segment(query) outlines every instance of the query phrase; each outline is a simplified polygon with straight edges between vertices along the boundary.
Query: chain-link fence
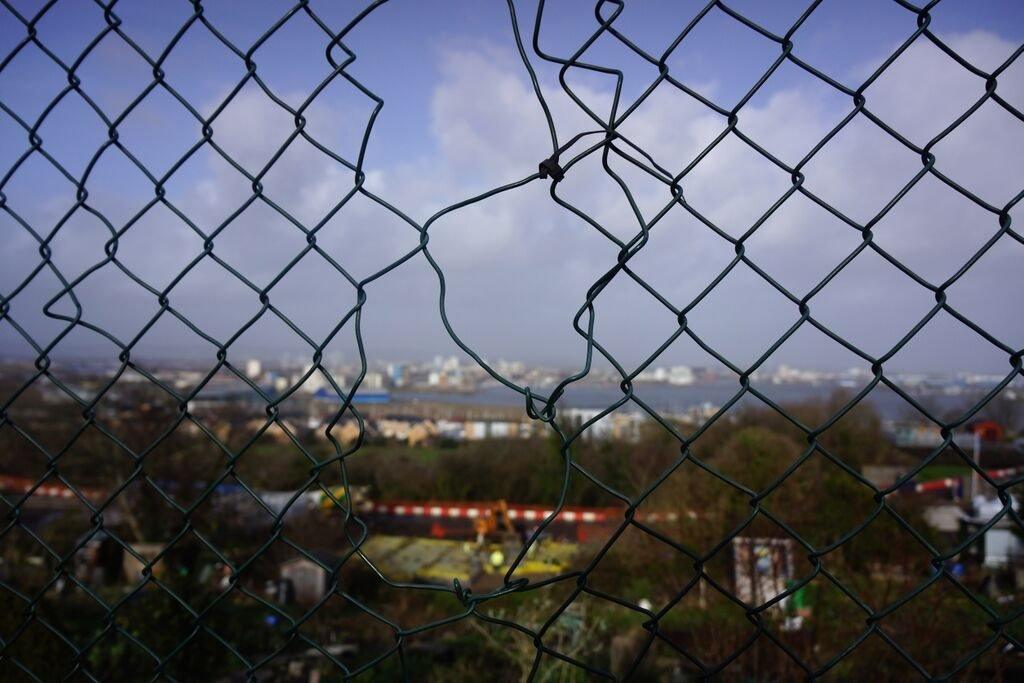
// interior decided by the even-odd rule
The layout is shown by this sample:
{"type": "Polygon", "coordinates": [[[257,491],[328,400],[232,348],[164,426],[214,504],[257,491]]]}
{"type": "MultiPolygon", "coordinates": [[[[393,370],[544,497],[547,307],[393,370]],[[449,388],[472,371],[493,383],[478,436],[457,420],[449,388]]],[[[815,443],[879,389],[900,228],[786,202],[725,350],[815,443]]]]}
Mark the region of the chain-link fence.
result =
{"type": "MultiPolygon", "coordinates": [[[[466,676],[602,678],[859,676],[877,666],[883,679],[913,672],[927,678],[1004,673],[1021,653],[1020,606],[966,576],[960,560],[992,530],[1022,528],[1011,492],[1024,476],[999,477],[978,465],[963,430],[1021,375],[1022,352],[949,304],[946,293],[1001,239],[1024,244],[1010,217],[1022,193],[997,206],[953,179],[958,160],[934,149],[984,106],[998,106],[1020,125],[1024,115],[1000,94],[1000,81],[1024,47],[987,72],[951,48],[930,27],[937,0],[920,7],[902,0],[893,2],[908,26],[904,40],[853,89],[798,56],[802,27],[822,5],[812,1],[783,33],[772,31],[722,2],[710,2],[681,26],[665,51],[649,52],[616,26],[625,2],[597,1],[588,38],[571,53],[544,48],[547,2],[537,2],[529,35],[510,0],[506,30],[550,129],[550,155],[513,182],[470,196],[422,221],[373,192],[363,162],[378,113],[388,104],[348,70],[359,57],[345,41],[387,1],[371,2],[346,25],[330,25],[307,0],[287,8],[249,44],[234,44],[197,0],[158,48],[138,42],[119,17],[120,2],[95,2],[103,24],[73,56],[36,29],[68,2],[50,1],[31,11],[2,0],[5,49],[0,75],[21,80],[19,55],[40,54],[63,73],[67,85],[31,120],[10,101],[0,101],[5,118],[27,139],[0,178],[0,205],[12,228],[31,237],[39,257],[23,278],[0,294],[0,324],[31,349],[32,370],[9,375],[0,410],[5,449],[32,454],[4,479],[0,580],[4,609],[0,662],[6,680],[282,679],[305,674],[300,662],[314,661],[330,675],[417,679],[459,663],[464,652],[490,650],[505,669],[466,676]],[[558,445],[545,454],[556,493],[489,583],[415,575],[406,580],[367,548],[376,535],[349,469],[365,447],[367,411],[355,399],[370,368],[360,332],[368,288],[411,260],[426,260],[440,285],[439,317],[451,339],[494,380],[521,397],[521,411],[558,445]],[[612,243],[618,255],[587,291],[571,323],[586,347],[582,364],[544,392],[516,383],[462,338],[446,311],[445,272],[430,250],[431,227],[444,217],[531,184],[548,185],[551,201],[612,243]],[[863,252],[874,252],[935,298],[931,308],[880,356],[866,352],[814,316],[816,296],[863,252]],[[988,238],[948,279],[927,279],[878,244],[874,227],[926,177],[939,182],[990,217],[988,238]],[[892,378],[889,363],[940,313],[952,317],[1008,360],[1002,378],[955,415],[941,414],[892,378]],[[868,122],[921,160],[919,167],[868,220],[856,220],[808,188],[804,169],[854,121],[868,122]],[[923,145],[876,114],[866,91],[914,44],[924,40],[955,61],[978,86],[974,101],[923,145]],[[803,197],[846,225],[858,244],[806,293],[791,291],[747,254],[748,241],[794,196],[803,197]],[[793,165],[780,159],[744,130],[744,109],[784,64],[795,67],[849,101],[849,111],[793,165]],[[737,268],[747,268],[788,301],[798,317],[748,365],[736,364],[689,325],[688,316],[737,268]],[[779,348],[812,327],[871,368],[862,387],[811,413],[783,406],[752,379],[779,348]],[[865,476],[830,435],[885,387],[937,428],[938,440],[888,483],[865,476]],[[772,42],[776,54],[733,106],[723,106],[674,74],[669,59],[712,14],[772,42]],[[749,226],[721,226],[687,200],[688,178],[725,142],[741,143],[790,179],[787,189],[749,226]],[[735,251],[729,263],[689,302],[673,303],[631,266],[668,212],[685,212],[735,251]],[[666,348],[687,338],[731,373],[732,395],[695,424],[683,424],[644,400],[635,383],[666,348]],[[624,493],[585,463],[588,430],[626,408],[645,415],[673,453],[634,492],[624,493]],[[995,508],[951,543],[936,542],[902,493],[927,467],[954,461],[995,494],[995,508]],[[596,304],[611,282],[630,279],[676,318],[675,332],[633,369],[621,364],[595,334],[596,304]],[[671,168],[621,131],[655,90],[674,89],[717,115],[720,127],[700,153],[671,168]],[[411,229],[408,252],[367,276],[355,276],[317,240],[328,221],[360,196],[411,229]],[[304,142],[348,170],[351,187],[313,221],[289,213],[262,182],[290,146],[304,142]],[[218,253],[217,240],[248,207],[262,204],[300,234],[305,243],[270,282],[261,285],[218,253]],[[321,336],[308,335],[275,301],[275,287],[310,253],[327,263],[356,291],[356,303],[321,336]],[[264,81],[260,48],[300,19],[316,24],[329,74],[295,107],[264,81]],[[218,142],[218,121],[243,89],[255,85],[291,120],[292,129],[274,154],[258,167],[235,158],[218,142]],[[195,233],[203,246],[164,286],[156,285],[119,256],[119,245],[148,213],[164,209],[195,233]],[[526,569],[573,503],[571,488],[581,482],[600,490],[613,519],[586,559],[537,578],[526,569]],[[206,114],[165,75],[165,63],[197,32],[217,41],[244,66],[244,77],[206,114]],[[212,261],[244,287],[259,309],[228,336],[215,336],[174,305],[176,288],[212,261]],[[163,171],[149,168],[118,131],[154,92],[184,108],[200,136],[163,171]],[[176,205],[166,189],[199,152],[216,154],[248,187],[246,199],[221,221],[207,224],[176,205]],[[274,391],[254,380],[232,352],[237,340],[269,318],[280,322],[306,343],[306,370],[274,391]],[[84,281],[115,268],[159,304],[146,323],[126,338],[95,324],[78,296],[84,281]],[[307,130],[307,115],[327,86],[345,81],[372,109],[353,156],[343,156],[307,130]],[[171,317],[213,347],[195,381],[184,388],[138,360],[137,346],[171,317]],[[637,221],[626,238],[559,193],[561,183],[587,160],[598,158],[637,221]],[[113,40],[149,72],[146,85],[116,110],[100,105],[82,68],[98,45],[113,40]],[[72,99],[100,119],[107,132],[79,173],[71,170],[41,132],[51,113],[72,99]],[[121,219],[94,207],[92,169],[107,155],[117,155],[146,177],[152,194],[147,204],[121,219]],[[246,459],[269,436],[302,457],[304,481],[276,505],[245,479],[246,459]],[[195,409],[215,377],[237,379],[262,413],[245,438],[235,440],[195,409]],[[14,182],[41,159],[68,182],[73,201],[52,226],[34,222],[14,182]],[[88,389],[55,368],[54,353],[85,329],[117,348],[116,367],[88,389]],[[53,256],[52,243],[83,213],[103,223],[105,256],[72,278],[53,256]],[[314,449],[281,410],[315,375],[333,400],[331,417],[316,432],[329,450],[314,449]],[[305,605],[276,594],[256,585],[269,555],[280,561],[284,552],[325,583],[305,605]],[[560,409],[573,385],[589,378],[597,361],[613,367],[620,397],[600,411],[572,421],[560,409]],[[730,446],[744,455],[734,469],[709,460],[695,446],[717,431],[733,434],[740,404],[754,400],[762,428],[730,446]],[[633,102],[621,99],[623,73],[587,56],[597,41],[612,41],[649,67],[650,82],[633,102]],[[559,131],[534,65],[555,65],[563,92],[592,123],[590,130],[559,131]],[[310,492],[331,512],[332,555],[286,519],[310,492]],[[34,283],[51,276],[59,283],[42,308],[60,327],[43,337],[20,320],[19,303],[34,283]],[[747,477],[773,438],[762,427],[771,423],[803,440],[780,468],[754,481],[747,477]],[[828,517],[828,501],[866,491],[867,510],[823,535],[809,532],[802,519],[828,517]],[[338,381],[325,361],[325,350],[339,334],[355,334],[361,368],[353,382],[338,381]],[[569,83],[582,71],[615,80],[610,113],[597,112],[569,83]],[[617,166],[626,165],[664,187],[660,210],[645,217],[617,166]],[[812,500],[786,496],[787,482],[821,488],[823,479],[799,479],[811,467],[826,467],[844,482],[812,500]],[[42,520],[56,517],[50,498],[83,514],[86,521],[59,543],[42,520]],[[653,601],[623,589],[627,575],[652,584],[667,572],[676,582],[668,599],[653,601]],[[85,442],[103,450],[117,466],[94,463],[75,476],[74,454],[85,442]],[[115,587],[94,570],[106,563],[133,565],[115,587]],[[186,454],[170,475],[154,463],[167,448],[186,454]],[[246,516],[242,499],[262,516],[260,525],[231,526],[246,516]],[[124,402],[127,377],[150,394],[124,402]],[[695,487],[656,498],[681,476],[695,487]],[[918,629],[946,624],[944,635],[919,637],[918,629]],[[46,394],[34,413],[22,407],[44,387],[46,394]],[[744,504],[727,512],[719,502],[740,495],[744,504]],[[878,543],[857,543],[883,523],[878,543]],[[188,454],[204,443],[211,461],[188,454]],[[150,518],[163,520],[160,533],[144,528],[150,518]],[[160,429],[146,433],[147,414],[160,429]],[[913,562],[892,559],[904,549],[913,562]]],[[[630,470],[645,447],[632,440],[619,452],[620,469],[630,470]]],[[[1007,294],[1004,315],[1019,315],[1007,294]]],[[[805,258],[815,259],[816,244],[806,243],[805,258]]]]}

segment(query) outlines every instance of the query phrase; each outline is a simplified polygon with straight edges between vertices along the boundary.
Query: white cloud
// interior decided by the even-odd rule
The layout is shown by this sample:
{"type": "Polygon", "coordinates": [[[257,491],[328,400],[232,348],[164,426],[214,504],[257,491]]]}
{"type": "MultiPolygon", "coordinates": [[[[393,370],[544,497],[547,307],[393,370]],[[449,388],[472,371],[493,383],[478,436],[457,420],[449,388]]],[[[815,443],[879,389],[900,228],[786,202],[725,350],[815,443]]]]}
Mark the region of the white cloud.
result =
{"type": "MultiPolygon", "coordinates": [[[[483,355],[572,362],[582,347],[569,322],[593,280],[613,265],[618,247],[547,197],[548,181],[537,182],[452,213],[432,225],[430,248],[448,275],[450,312],[458,330],[483,355]]],[[[528,176],[551,151],[543,116],[520,62],[512,52],[482,43],[463,43],[442,51],[438,80],[429,100],[433,145],[411,144],[406,158],[368,169],[366,186],[422,223],[438,209],[490,188],[528,176]]],[[[914,155],[861,118],[806,167],[806,186],[860,221],[870,218],[921,165],[914,155]]],[[[914,46],[867,92],[868,106],[909,136],[941,130],[985,85],[922,41],[914,46]]],[[[875,235],[881,245],[938,272],[951,273],[997,224],[943,185],[930,180],[905,199],[920,208],[880,222],[875,235]],[[966,230],[981,240],[958,240],[966,230]]],[[[731,137],[700,163],[682,183],[689,202],[733,236],[741,235],[789,186],[789,177],[731,137]]],[[[826,224],[821,211],[796,197],[750,240],[750,255],[781,280],[805,288],[843,258],[858,236],[852,228],[826,224]],[[853,241],[833,237],[845,228],[853,241]]],[[[447,342],[437,322],[435,277],[418,258],[371,285],[366,327],[383,355],[428,355],[447,342]],[[378,312],[385,305],[405,308],[395,315],[378,312]]],[[[652,232],[650,244],[635,262],[638,270],[680,307],[716,275],[733,248],[676,208],[652,232]]],[[[671,87],[660,87],[621,129],[674,173],[686,165],[725,125],[724,119],[671,87]]],[[[739,128],[756,139],[771,138],[771,150],[792,164],[847,113],[814,88],[797,85],[772,91],[741,110],[739,128]]],[[[418,233],[364,197],[343,208],[318,234],[318,243],[358,277],[365,277],[418,245],[418,233]]],[[[1003,200],[1021,176],[1019,162],[999,147],[1024,132],[1020,122],[987,110],[975,115],[983,127],[966,126],[935,148],[939,169],[1003,200]]],[[[914,321],[908,317],[922,291],[905,277],[905,289],[863,263],[855,282],[838,282],[810,305],[824,316],[843,316],[877,345],[914,321]]],[[[352,186],[353,174],[299,139],[264,178],[265,193],[308,226],[318,223],[352,186]]],[[[291,118],[255,89],[245,89],[214,125],[215,140],[248,169],[256,171],[278,148],[292,127],[291,118]]],[[[215,241],[215,252],[247,266],[246,275],[262,286],[305,244],[298,229],[263,212],[246,212],[215,241]]],[[[557,192],[625,241],[639,230],[622,194],[593,156],[572,169],[557,192]]],[[[663,321],[638,320],[630,313],[647,308],[649,295],[635,288],[599,299],[598,338],[618,347],[634,345],[640,358],[663,340],[663,321]]],[[[249,192],[231,168],[213,161],[185,195],[197,223],[207,229],[243,202],[249,192]]],[[[270,298],[299,317],[312,299],[345,302],[326,310],[344,311],[351,299],[349,286],[318,268],[301,266],[270,298]]],[[[538,66],[561,141],[595,126],[538,66]]],[[[357,137],[362,110],[315,103],[306,116],[330,137],[331,123],[345,122],[346,132],[324,142],[338,146],[357,137]]],[[[648,221],[669,199],[668,189],[614,158],[612,164],[635,189],[637,202],[648,221]]],[[[952,46],[990,66],[1007,53],[1007,43],[993,34],[975,32],[950,38],[952,46]]],[[[249,294],[229,294],[212,281],[170,296],[184,306],[229,309],[249,294]]],[[[724,340],[748,361],[764,350],[747,343],[734,314],[702,319],[707,335],[724,340]]],[[[785,349],[789,361],[827,364],[846,353],[824,348],[819,340],[785,349]]],[[[746,311],[757,281],[743,277],[716,306],[746,311]]],[[[612,94],[591,82],[576,93],[596,111],[607,110],[612,94]]],[[[1007,293],[997,292],[991,300],[963,298],[982,318],[1005,308],[1007,293]]],[[[1011,255],[992,258],[1010,289],[1024,287],[1011,255]]],[[[747,320],[767,330],[777,322],[766,307],[752,309],[747,320]]],[[[1024,330],[1018,321],[1000,330],[1009,344],[1020,346],[1024,330]]],[[[1021,75],[1007,72],[999,87],[1020,88],[1021,75]]],[[[667,360],[695,361],[689,352],[670,350],[667,360]]],[[[965,348],[960,361],[969,365],[972,351],[965,348]]],[[[563,160],[596,138],[580,142],[563,160]]]]}

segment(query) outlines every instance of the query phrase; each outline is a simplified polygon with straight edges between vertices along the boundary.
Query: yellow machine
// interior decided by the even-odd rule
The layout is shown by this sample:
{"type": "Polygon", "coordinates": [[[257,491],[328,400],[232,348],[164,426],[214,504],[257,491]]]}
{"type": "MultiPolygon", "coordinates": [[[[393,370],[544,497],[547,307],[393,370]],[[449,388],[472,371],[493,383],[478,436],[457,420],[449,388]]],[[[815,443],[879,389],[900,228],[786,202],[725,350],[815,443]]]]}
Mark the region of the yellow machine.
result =
{"type": "MultiPolygon", "coordinates": [[[[404,536],[373,535],[364,543],[363,552],[392,579],[402,581],[423,581],[434,584],[450,586],[453,578],[457,578],[465,585],[471,585],[476,590],[484,590],[500,585],[519,548],[490,543],[479,546],[471,542],[445,539],[419,538],[404,536]],[[499,551],[500,557],[492,556],[499,551]]],[[[569,571],[579,546],[568,542],[549,541],[518,566],[515,578],[528,578],[532,581],[538,581],[569,571]]]]}
{"type": "MultiPolygon", "coordinates": [[[[344,506],[346,495],[346,488],[342,485],[327,487],[326,488],[330,495],[318,490],[319,498],[317,502],[320,509],[325,510],[330,510],[340,505],[344,506]]],[[[366,500],[366,487],[349,486],[352,496],[351,506],[356,507],[362,505],[366,500]]]]}

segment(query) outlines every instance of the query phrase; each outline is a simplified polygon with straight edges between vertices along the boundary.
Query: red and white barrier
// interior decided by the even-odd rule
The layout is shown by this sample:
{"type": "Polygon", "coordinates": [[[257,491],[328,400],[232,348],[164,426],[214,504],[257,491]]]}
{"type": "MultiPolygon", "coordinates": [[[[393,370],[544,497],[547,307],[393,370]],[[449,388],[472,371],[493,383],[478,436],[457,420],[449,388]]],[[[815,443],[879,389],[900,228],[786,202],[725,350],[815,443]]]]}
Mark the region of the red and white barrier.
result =
{"type": "MultiPolygon", "coordinates": [[[[912,491],[915,493],[922,493],[956,489],[962,485],[962,477],[948,477],[946,478],[931,480],[914,484],[912,491]]],[[[1020,467],[1013,468],[1004,468],[985,470],[985,474],[990,478],[996,480],[1006,478],[1024,472],[1024,468],[1020,467]]],[[[965,472],[964,476],[969,476],[970,472],[965,472]]]]}
{"type": "MultiPolygon", "coordinates": [[[[0,490],[11,493],[19,493],[24,494],[32,491],[32,496],[70,499],[75,497],[74,491],[62,483],[45,483],[35,488],[37,482],[29,478],[11,476],[7,475],[0,475],[0,490]]],[[[79,488],[80,493],[85,497],[92,500],[98,500],[102,498],[102,492],[86,488],[79,488]]]]}
{"type": "MultiPolygon", "coordinates": [[[[473,519],[484,516],[498,508],[497,503],[379,501],[366,503],[363,508],[364,512],[404,517],[449,518],[462,518],[473,519]]],[[[555,519],[560,522],[573,523],[599,523],[616,522],[622,519],[626,509],[614,507],[596,508],[573,506],[565,506],[559,512],[555,519]]],[[[553,508],[518,504],[507,504],[508,516],[511,521],[521,520],[539,523],[554,513],[553,508]]],[[[678,522],[679,514],[675,512],[655,513],[637,513],[636,520],[648,522],[678,522]]],[[[691,518],[695,518],[696,514],[691,511],[686,514],[691,518]]]]}

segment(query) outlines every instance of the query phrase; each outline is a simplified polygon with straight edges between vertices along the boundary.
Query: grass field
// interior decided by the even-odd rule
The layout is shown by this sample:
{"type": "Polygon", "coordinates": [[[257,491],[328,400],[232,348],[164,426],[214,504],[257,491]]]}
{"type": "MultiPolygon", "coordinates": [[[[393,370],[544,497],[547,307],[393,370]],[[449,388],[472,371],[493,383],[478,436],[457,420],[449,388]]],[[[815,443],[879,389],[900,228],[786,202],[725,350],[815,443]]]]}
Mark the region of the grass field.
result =
{"type": "Polygon", "coordinates": [[[936,464],[925,467],[915,478],[916,481],[927,481],[939,479],[968,476],[970,472],[970,468],[965,465],[947,464],[936,464]]]}

